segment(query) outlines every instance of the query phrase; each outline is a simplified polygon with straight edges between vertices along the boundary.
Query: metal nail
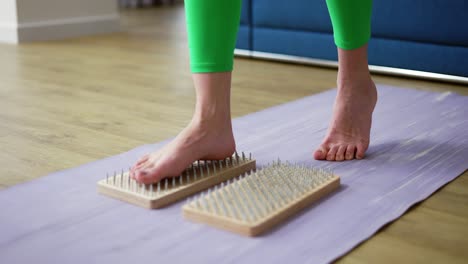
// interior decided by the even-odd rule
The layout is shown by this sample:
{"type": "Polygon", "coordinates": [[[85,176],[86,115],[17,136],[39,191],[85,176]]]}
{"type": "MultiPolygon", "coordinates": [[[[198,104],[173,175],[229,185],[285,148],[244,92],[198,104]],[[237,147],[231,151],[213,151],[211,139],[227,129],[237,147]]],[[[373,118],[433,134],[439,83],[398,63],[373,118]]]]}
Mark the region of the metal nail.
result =
{"type": "Polygon", "coordinates": [[[124,171],[123,168],[120,176],[120,183],[119,181],[120,185],[121,189],[123,186],[123,181],[124,171]]]}

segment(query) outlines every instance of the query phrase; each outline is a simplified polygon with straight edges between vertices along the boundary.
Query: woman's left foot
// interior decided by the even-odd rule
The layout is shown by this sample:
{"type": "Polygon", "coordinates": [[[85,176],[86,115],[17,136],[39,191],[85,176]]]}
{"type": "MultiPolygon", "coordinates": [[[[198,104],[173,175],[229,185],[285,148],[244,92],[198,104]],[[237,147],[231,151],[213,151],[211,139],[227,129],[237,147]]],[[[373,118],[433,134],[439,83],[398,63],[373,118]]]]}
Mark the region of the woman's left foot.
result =
{"type": "Polygon", "coordinates": [[[340,79],[340,73],[338,79],[338,91],[334,106],[332,119],[326,137],[318,149],[314,152],[314,158],[318,160],[339,161],[364,158],[365,153],[369,145],[372,116],[377,100],[377,91],[374,83],[368,73],[360,77],[353,80],[348,79],[346,80],[340,79]]]}

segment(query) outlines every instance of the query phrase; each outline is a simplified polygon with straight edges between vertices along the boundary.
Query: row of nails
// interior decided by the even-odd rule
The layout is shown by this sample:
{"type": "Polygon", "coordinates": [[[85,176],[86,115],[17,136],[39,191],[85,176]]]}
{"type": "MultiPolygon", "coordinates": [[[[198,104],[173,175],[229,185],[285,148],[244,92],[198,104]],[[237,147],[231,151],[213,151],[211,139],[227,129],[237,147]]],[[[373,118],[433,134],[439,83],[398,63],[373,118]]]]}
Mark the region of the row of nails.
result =
{"type": "Polygon", "coordinates": [[[181,186],[185,183],[187,184],[192,182],[192,177],[194,181],[211,175],[210,167],[215,175],[219,169],[220,172],[224,167],[228,168],[229,167],[235,166],[252,159],[252,155],[250,152],[248,159],[243,151],[240,157],[237,152],[232,156],[221,160],[201,161],[199,160],[191,164],[190,167],[183,171],[179,177],[166,178],[154,184],[147,184],[139,183],[131,178],[128,173],[126,177],[123,169],[120,175],[115,172],[113,176],[106,175],[106,184],[111,185],[137,193],[151,195],[158,195],[162,192],[174,189],[177,186],[181,186]],[[123,184],[125,180],[127,184],[123,184]],[[206,170],[206,173],[203,171],[206,170]]]}
{"type": "Polygon", "coordinates": [[[252,222],[265,217],[276,211],[329,180],[333,174],[330,170],[320,169],[312,169],[302,166],[286,164],[281,164],[280,162],[255,172],[251,171],[249,175],[245,174],[238,179],[232,179],[226,186],[223,182],[220,187],[216,185],[214,188],[202,193],[192,201],[189,197],[188,205],[193,208],[209,213],[246,222],[252,222]]]}

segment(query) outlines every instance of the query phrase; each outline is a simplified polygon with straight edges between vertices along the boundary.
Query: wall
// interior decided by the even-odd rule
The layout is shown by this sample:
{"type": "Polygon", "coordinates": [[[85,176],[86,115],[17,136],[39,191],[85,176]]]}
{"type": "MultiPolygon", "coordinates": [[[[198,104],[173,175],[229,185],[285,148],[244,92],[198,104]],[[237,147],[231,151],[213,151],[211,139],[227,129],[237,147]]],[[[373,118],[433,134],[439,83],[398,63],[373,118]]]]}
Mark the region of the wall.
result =
{"type": "Polygon", "coordinates": [[[0,42],[14,42],[17,38],[17,17],[16,4],[16,0],[0,0],[0,42]]]}
{"type": "Polygon", "coordinates": [[[10,5],[16,6],[16,25],[17,37],[16,41],[7,41],[10,42],[22,42],[58,39],[94,34],[113,32],[119,30],[119,17],[116,0],[1,0],[0,9],[0,15],[11,20],[13,15],[11,6],[9,11],[3,10],[4,2],[11,2],[10,5]]]}

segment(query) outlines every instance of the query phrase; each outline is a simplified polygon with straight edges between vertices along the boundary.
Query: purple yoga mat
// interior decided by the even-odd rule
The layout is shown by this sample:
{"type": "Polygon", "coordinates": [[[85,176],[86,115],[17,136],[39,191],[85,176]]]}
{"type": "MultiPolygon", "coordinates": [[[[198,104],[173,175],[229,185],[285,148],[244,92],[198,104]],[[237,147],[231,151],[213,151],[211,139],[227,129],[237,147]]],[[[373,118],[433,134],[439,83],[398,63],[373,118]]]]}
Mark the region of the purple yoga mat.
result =
{"type": "Polygon", "coordinates": [[[199,224],[184,221],[181,214],[181,202],[160,210],[146,210],[97,194],[95,183],[109,172],[128,167],[142,154],[161,147],[163,143],[142,146],[122,154],[52,174],[36,180],[15,186],[0,192],[0,263],[257,263],[327,263],[344,254],[376,232],[380,227],[402,215],[410,206],[426,198],[433,192],[465,171],[468,166],[468,97],[447,93],[442,94],[390,87],[379,85],[380,99],[374,115],[371,145],[364,160],[338,163],[312,160],[312,152],[325,134],[336,89],[238,118],[233,122],[239,150],[252,151],[260,166],[278,158],[312,166],[332,168],[342,177],[342,188],[334,194],[320,201],[278,228],[260,237],[248,238],[199,224]]]}

